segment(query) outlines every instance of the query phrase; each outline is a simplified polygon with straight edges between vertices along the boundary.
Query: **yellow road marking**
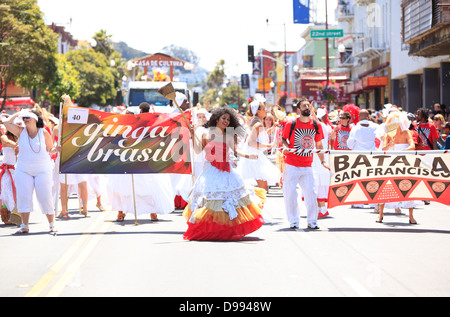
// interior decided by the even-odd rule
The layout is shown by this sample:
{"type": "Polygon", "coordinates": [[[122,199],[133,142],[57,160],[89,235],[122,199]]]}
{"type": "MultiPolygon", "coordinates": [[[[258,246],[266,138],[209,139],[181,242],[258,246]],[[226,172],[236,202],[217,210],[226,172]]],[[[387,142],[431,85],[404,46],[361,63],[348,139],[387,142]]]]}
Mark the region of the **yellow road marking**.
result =
{"type": "MultiPolygon", "coordinates": [[[[73,256],[77,252],[90,236],[93,231],[104,221],[108,213],[104,212],[97,218],[95,222],[90,225],[86,233],[83,234],[63,255],[37,283],[33,287],[24,297],[38,297],[53,280],[66,265],[73,256]]],[[[108,226],[111,224],[107,222],[108,226]]],[[[103,227],[106,229],[105,224],[103,227]]]]}

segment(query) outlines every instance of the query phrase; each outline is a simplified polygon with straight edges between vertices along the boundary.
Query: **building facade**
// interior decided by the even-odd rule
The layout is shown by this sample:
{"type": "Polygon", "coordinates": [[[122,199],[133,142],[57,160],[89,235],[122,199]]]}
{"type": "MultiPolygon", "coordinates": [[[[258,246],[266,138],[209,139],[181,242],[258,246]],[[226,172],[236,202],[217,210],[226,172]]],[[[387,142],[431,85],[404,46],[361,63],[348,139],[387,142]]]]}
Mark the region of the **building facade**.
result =
{"type": "Polygon", "coordinates": [[[345,92],[352,95],[352,100],[362,108],[381,110],[384,104],[389,103],[391,98],[391,82],[390,43],[391,31],[390,6],[392,1],[384,0],[350,0],[343,3],[339,2],[336,12],[336,19],[338,23],[338,28],[344,29],[344,37],[337,40],[339,57],[335,67],[348,69],[351,75],[350,80],[345,87],[345,92]]]}
{"type": "Polygon", "coordinates": [[[392,103],[400,105],[407,111],[412,112],[421,107],[432,109],[435,103],[444,104],[450,108],[450,6],[448,1],[432,0],[404,0],[400,2],[392,3],[392,38],[391,42],[392,48],[391,58],[392,70],[392,103]]]}
{"type": "MultiPolygon", "coordinates": [[[[305,42],[298,52],[292,58],[290,64],[295,65],[293,69],[294,71],[291,77],[295,82],[295,94],[297,98],[303,97],[321,104],[330,103],[318,92],[326,85],[327,77],[327,72],[326,68],[327,58],[326,40],[322,38],[319,39],[311,38],[311,32],[325,29],[325,25],[309,25],[301,35],[305,42]]],[[[329,81],[337,83],[341,87],[339,95],[333,102],[335,104],[343,104],[351,101],[349,97],[344,93],[343,84],[349,80],[349,72],[345,69],[338,69],[334,68],[337,49],[335,43],[332,39],[328,41],[329,69],[329,81]]],[[[329,29],[335,29],[337,26],[329,26],[329,29]]]]}

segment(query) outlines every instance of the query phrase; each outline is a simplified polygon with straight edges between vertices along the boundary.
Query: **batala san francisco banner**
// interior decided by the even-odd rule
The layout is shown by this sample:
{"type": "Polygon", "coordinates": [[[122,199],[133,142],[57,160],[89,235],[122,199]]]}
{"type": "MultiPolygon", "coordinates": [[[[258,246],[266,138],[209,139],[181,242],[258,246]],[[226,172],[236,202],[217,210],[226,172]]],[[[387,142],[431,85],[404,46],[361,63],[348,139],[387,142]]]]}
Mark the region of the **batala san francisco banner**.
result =
{"type": "Polygon", "coordinates": [[[446,205],[450,205],[450,154],[437,153],[421,155],[400,153],[391,155],[387,151],[386,154],[356,154],[352,153],[338,154],[330,153],[330,160],[332,172],[328,200],[328,204],[330,208],[342,205],[369,204],[419,200],[436,201],[446,205]]]}
{"type": "MultiPolygon", "coordinates": [[[[136,115],[125,115],[108,113],[85,108],[73,107],[64,107],[62,119],[60,173],[65,174],[138,174],[165,173],[190,174],[191,170],[189,141],[190,137],[186,122],[180,113],[147,113],[136,115]]],[[[186,111],[185,116],[190,120],[190,113],[186,111]]]]}

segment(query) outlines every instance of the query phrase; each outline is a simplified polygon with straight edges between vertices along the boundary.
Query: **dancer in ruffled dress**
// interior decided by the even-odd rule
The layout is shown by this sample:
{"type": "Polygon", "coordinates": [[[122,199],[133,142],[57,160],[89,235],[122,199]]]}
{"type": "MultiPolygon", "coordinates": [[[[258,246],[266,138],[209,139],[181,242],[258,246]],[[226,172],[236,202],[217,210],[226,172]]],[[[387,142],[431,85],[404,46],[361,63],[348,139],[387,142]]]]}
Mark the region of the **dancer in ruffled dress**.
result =
{"type": "Polygon", "coordinates": [[[267,113],[265,107],[264,103],[257,100],[251,103],[248,115],[253,117],[250,123],[250,134],[248,135],[242,150],[250,154],[254,154],[258,155],[258,160],[252,160],[243,158],[238,162],[237,172],[246,180],[256,181],[257,186],[267,191],[269,187],[269,184],[275,184],[279,181],[280,172],[278,168],[273,164],[265,154],[268,149],[275,147],[275,142],[270,143],[268,134],[263,125],[263,121],[267,113]]]}
{"type": "MultiPolygon", "coordinates": [[[[202,136],[202,144],[195,143],[196,152],[206,151],[206,160],[203,172],[197,180],[192,191],[189,204],[185,209],[184,215],[188,222],[188,228],[183,237],[187,240],[213,240],[218,241],[237,240],[259,229],[264,223],[258,203],[265,199],[265,191],[258,188],[252,190],[246,187],[242,178],[230,167],[229,152],[233,151],[237,156],[258,159],[256,154],[244,154],[237,150],[237,142],[238,136],[243,130],[234,111],[227,107],[222,107],[214,110],[208,124],[208,130],[202,136]]],[[[194,140],[194,131],[190,131],[194,140]]]]}

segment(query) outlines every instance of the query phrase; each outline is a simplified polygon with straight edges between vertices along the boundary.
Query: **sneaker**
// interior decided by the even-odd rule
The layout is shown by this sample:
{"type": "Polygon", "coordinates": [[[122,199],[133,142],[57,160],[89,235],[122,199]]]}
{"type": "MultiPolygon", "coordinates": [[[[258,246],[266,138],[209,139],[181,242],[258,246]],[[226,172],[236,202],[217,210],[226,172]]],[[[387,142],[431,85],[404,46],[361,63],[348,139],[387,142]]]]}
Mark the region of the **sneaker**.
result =
{"type": "Polygon", "coordinates": [[[298,229],[298,227],[299,229],[298,224],[291,224],[290,227],[290,229],[298,229]]]}
{"type": "Polygon", "coordinates": [[[327,210],[325,214],[321,214],[323,213],[319,212],[318,218],[322,218],[328,216],[329,216],[329,212],[327,210]]]}
{"type": "Polygon", "coordinates": [[[315,229],[320,229],[316,223],[308,223],[308,228],[310,229],[317,230],[315,229]]]}

